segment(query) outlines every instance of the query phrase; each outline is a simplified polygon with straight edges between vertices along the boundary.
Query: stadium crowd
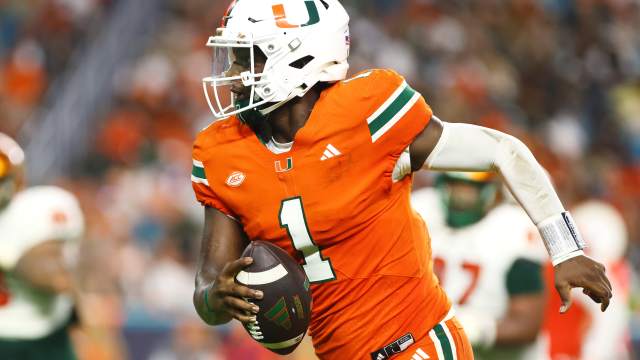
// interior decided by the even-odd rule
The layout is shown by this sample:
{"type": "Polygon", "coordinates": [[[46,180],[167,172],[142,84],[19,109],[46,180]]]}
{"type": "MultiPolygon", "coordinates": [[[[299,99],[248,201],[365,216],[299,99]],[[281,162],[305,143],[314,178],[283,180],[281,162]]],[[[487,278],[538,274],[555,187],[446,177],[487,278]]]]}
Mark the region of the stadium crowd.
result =
{"type": "MultiPolygon", "coordinates": [[[[447,0],[343,1],[352,14],[352,72],[371,67],[390,67],[405,75],[414,88],[420,90],[439,117],[447,121],[473,123],[506,131],[524,140],[550,173],[563,200],[570,206],[587,198],[602,199],[616,206],[626,221],[629,237],[628,259],[634,266],[634,275],[640,268],[640,47],[640,3],[636,0],[447,0]]],[[[197,131],[213,120],[202,94],[201,78],[211,70],[211,54],[204,45],[227,6],[225,1],[177,0],[170,2],[169,14],[147,49],[134,63],[124,64],[116,80],[117,96],[108,112],[96,114],[100,130],[91,136],[95,145],[66,178],[50,180],[78,194],[86,214],[88,231],[84,246],[82,266],[86,269],[86,311],[80,310],[89,325],[118,335],[116,343],[92,344],[79,332],[76,337],[80,353],[93,359],[126,353],[133,359],[273,359],[271,355],[258,348],[238,325],[207,329],[197,318],[191,300],[201,212],[189,186],[191,143],[197,131]]],[[[42,0],[29,2],[2,0],[0,4],[0,132],[29,137],[26,121],[41,106],[49,83],[73,64],[75,45],[88,38],[116,0],[42,0]]],[[[630,321],[632,340],[640,342],[640,320],[630,321]]],[[[640,310],[637,306],[638,288],[630,306],[636,319],[640,319],[640,310]]],[[[416,186],[429,185],[431,176],[421,173],[416,186]]]]}

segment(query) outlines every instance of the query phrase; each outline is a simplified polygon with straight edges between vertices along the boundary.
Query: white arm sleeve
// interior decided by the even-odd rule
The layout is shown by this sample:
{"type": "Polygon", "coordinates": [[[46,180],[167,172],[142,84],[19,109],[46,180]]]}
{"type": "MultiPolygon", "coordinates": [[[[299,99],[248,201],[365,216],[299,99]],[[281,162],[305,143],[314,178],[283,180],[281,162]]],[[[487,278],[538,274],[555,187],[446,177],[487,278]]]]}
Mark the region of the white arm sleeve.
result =
{"type": "Polygon", "coordinates": [[[442,135],[434,150],[427,159],[425,163],[426,168],[433,170],[448,171],[496,171],[503,177],[504,182],[535,224],[564,211],[563,207],[548,177],[531,152],[521,141],[514,137],[498,131],[491,129],[469,124],[449,123],[443,122],[444,128],[442,135]]]}
{"type": "Polygon", "coordinates": [[[545,171],[525,145],[514,137],[495,130],[469,124],[448,123],[443,122],[444,129],[440,139],[435,148],[426,161],[424,167],[431,170],[448,171],[494,171],[499,173],[516,199],[539,229],[555,265],[572,257],[583,254],[581,250],[584,244],[571,218],[562,205],[545,171]]]}

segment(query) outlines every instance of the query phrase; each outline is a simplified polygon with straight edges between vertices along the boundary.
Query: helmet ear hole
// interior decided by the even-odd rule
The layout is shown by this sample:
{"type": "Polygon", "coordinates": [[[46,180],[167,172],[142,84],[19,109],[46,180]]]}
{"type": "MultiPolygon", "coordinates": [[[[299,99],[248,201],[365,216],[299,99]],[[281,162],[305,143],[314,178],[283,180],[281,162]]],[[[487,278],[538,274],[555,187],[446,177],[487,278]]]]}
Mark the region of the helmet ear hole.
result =
{"type": "Polygon", "coordinates": [[[289,66],[297,69],[301,69],[303,68],[316,58],[310,55],[307,55],[289,64],[289,66]]]}

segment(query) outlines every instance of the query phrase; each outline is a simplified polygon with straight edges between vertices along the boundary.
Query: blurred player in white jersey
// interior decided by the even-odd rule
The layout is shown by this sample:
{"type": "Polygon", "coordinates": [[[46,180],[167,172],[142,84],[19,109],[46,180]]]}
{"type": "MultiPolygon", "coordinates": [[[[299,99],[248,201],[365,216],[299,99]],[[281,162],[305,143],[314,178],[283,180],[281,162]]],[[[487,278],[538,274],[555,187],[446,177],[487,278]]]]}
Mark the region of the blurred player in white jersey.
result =
{"type": "Polygon", "coordinates": [[[515,205],[497,202],[499,186],[491,173],[450,173],[440,175],[435,189],[427,188],[413,192],[412,205],[428,222],[432,240],[435,273],[456,307],[456,315],[462,323],[472,345],[476,359],[507,360],[527,359],[546,360],[545,347],[540,337],[545,303],[545,291],[542,268],[545,257],[544,249],[539,249],[535,226],[522,210],[515,205]]]}
{"type": "Polygon", "coordinates": [[[84,222],[82,213],[75,197],[62,189],[54,187],[36,187],[23,189],[24,152],[12,138],[0,133],[0,359],[18,359],[22,360],[41,359],[54,360],[75,358],[67,331],[72,314],[73,303],[72,296],[74,280],[72,274],[76,245],[83,232],[84,222]]]}

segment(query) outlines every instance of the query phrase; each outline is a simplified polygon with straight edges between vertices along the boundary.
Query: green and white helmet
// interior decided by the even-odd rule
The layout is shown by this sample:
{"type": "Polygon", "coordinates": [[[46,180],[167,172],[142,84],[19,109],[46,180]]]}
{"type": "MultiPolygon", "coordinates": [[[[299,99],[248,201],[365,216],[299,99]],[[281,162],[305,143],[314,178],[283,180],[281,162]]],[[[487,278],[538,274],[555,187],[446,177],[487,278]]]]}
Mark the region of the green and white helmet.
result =
{"type": "Polygon", "coordinates": [[[483,218],[495,203],[498,189],[496,174],[489,172],[445,172],[438,176],[435,187],[439,190],[446,215],[446,221],[449,226],[453,228],[461,228],[474,224],[483,218]],[[466,191],[460,192],[453,191],[449,184],[456,183],[466,184],[477,190],[475,197],[469,197],[469,192],[466,191]]]}
{"type": "Polygon", "coordinates": [[[206,98],[215,118],[222,118],[255,109],[265,115],[281,106],[293,98],[302,96],[319,82],[333,82],[345,79],[349,66],[347,61],[350,46],[349,17],[343,6],[336,0],[236,0],[230,6],[214,36],[209,37],[207,46],[213,48],[214,54],[213,74],[203,79],[203,86],[206,98]],[[249,61],[246,65],[247,70],[238,75],[228,73],[235,60],[235,53],[242,48],[249,53],[249,61]],[[239,102],[231,89],[231,84],[239,81],[251,91],[248,101],[239,102]],[[256,48],[266,56],[266,63],[261,73],[256,73],[255,60],[256,48]]]}

